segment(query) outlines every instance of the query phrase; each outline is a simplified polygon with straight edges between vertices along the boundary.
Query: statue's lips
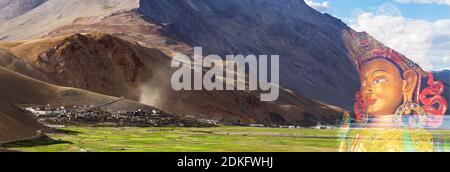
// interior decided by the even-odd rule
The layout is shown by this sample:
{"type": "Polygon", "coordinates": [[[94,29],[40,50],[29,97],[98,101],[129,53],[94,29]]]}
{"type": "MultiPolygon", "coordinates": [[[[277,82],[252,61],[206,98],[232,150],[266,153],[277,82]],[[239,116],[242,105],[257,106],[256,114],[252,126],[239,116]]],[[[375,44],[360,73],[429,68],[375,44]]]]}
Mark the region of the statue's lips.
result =
{"type": "Polygon", "coordinates": [[[377,101],[377,99],[366,99],[365,101],[366,105],[374,105],[377,101]]]}

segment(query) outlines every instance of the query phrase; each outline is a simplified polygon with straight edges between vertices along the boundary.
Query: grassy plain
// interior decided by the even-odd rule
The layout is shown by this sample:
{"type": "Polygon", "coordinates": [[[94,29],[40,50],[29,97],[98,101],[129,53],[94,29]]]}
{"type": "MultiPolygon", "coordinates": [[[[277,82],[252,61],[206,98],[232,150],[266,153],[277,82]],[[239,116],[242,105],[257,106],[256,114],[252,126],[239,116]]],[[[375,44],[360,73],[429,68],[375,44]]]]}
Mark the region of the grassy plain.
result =
{"type": "Polygon", "coordinates": [[[32,152],[78,152],[82,151],[105,152],[210,152],[226,152],[230,151],[245,152],[308,152],[337,151],[338,139],[336,130],[298,129],[264,128],[240,127],[187,128],[140,128],[128,127],[124,128],[114,127],[88,127],[84,126],[80,127],[71,126],[63,129],[56,133],[51,133],[47,134],[50,138],[33,141],[21,142],[5,145],[8,150],[32,152]]]}

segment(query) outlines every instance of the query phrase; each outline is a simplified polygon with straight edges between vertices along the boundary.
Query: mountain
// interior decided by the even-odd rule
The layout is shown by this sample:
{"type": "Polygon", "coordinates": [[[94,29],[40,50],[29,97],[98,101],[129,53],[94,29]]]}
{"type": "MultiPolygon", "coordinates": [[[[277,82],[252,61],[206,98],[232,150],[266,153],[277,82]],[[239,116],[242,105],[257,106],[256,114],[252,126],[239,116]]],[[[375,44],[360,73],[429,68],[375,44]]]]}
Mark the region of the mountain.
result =
{"type": "Polygon", "coordinates": [[[0,23],[16,17],[21,15],[29,11],[47,1],[48,0],[3,0],[1,1],[0,2],[0,14],[2,14],[0,17],[0,23]]]}
{"type": "Polygon", "coordinates": [[[0,47],[0,66],[12,70],[10,71],[15,71],[22,74],[35,78],[42,80],[43,78],[40,77],[43,76],[36,73],[37,71],[35,70],[29,65],[21,59],[16,57],[16,56],[7,50],[0,47]]]}
{"type": "Polygon", "coordinates": [[[91,16],[78,18],[71,23],[49,31],[44,34],[39,36],[40,38],[53,37],[64,35],[76,34],[82,32],[99,32],[106,33],[111,35],[131,42],[135,42],[143,46],[151,48],[156,48],[164,52],[169,55],[172,55],[177,52],[188,54],[193,50],[190,46],[174,37],[166,34],[162,27],[150,22],[145,21],[140,14],[130,11],[125,11],[123,12],[118,12],[112,15],[106,16],[91,16]]]}
{"type": "MultiPolygon", "coordinates": [[[[354,96],[359,87],[358,73],[355,68],[356,58],[365,52],[354,41],[354,35],[359,34],[370,37],[367,33],[357,33],[340,20],[314,10],[303,1],[295,0],[272,1],[268,0],[76,0],[69,1],[49,0],[44,2],[37,0],[30,0],[30,4],[39,4],[0,24],[0,37],[3,57],[0,61],[1,66],[41,81],[61,86],[74,87],[107,95],[127,98],[161,108],[167,111],[204,118],[220,118],[230,121],[250,121],[272,124],[271,115],[279,123],[302,124],[311,116],[317,121],[335,121],[344,109],[351,110],[354,103],[354,96]],[[219,91],[207,92],[176,92],[171,89],[169,79],[174,69],[170,68],[171,57],[176,53],[191,54],[194,46],[202,46],[206,54],[218,54],[222,56],[230,54],[280,55],[281,94],[279,100],[274,102],[258,102],[258,92],[219,91]]],[[[371,44],[377,47],[385,46],[372,37],[371,44]]]]}
{"type": "Polygon", "coordinates": [[[358,88],[359,84],[358,74],[351,61],[352,57],[347,48],[343,33],[351,29],[341,21],[329,15],[318,12],[311,8],[302,1],[296,0],[282,0],[278,1],[262,0],[200,0],[146,0],[140,2],[140,6],[136,11],[144,16],[145,20],[161,25],[168,35],[174,35],[191,46],[202,46],[206,54],[218,54],[222,56],[230,54],[249,54],[280,55],[280,74],[281,86],[293,90],[296,94],[348,109],[352,109],[354,101],[354,95],[358,88]]]}
{"type": "MultiPolygon", "coordinates": [[[[79,106],[88,105],[99,105],[119,99],[117,97],[107,96],[75,88],[55,86],[23,75],[12,71],[4,67],[0,67],[0,80],[2,81],[0,85],[0,144],[25,139],[31,139],[36,136],[38,136],[38,130],[44,130],[46,128],[33,119],[25,112],[17,107],[18,104],[36,104],[41,105],[50,104],[54,106],[62,106],[75,105],[79,106]]],[[[129,111],[141,109],[154,109],[154,108],[134,101],[124,100],[102,108],[109,111],[129,111]]],[[[186,125],[193,124],[194,120],[178,115],[171,115],[179,122],[186,125]]],[[[4,61],[5,53],[0,54],[0,61],[4,61]]],[[[8,67],[14,66],[13,64],[8,67]]]]}
{"type": "Polygon", "coordinates": [[[31,103],[35,104],[60,103],[74,103],[82,99],[84,102],[99,103],[113,98],[103,97],[99,96],[96,94],[74,89],[59,87],[42,82],[11,71],[3,67],[0,67],[0,78],[1,82],[0,87],[0,143],[27,138],[31,138],[37,135],[37,131],[46,128],[40,124],[23,111],[14,105],[19,104],[24,104],[31,103]],[[72,98],[63,95],[69,92],[79,93],[76,97],[72,98]]]}
{"type": "Polygon", "coordinates": [[[95,92],[119,97],[123,96],[132,100],[137,100],[156,107],[164,111],[192,116],[199,118],[218,119],[228,124],[240,123],[287,124],[315,125],[319,120],[325,123],[335,123],[339,116],[343,113],[342,109],[296,95],[287,90],[281,90],[280,99],[274,102],[259,102],[259,92],[233,91],[203,91],[199,92],[185,91],[177,92],[172,89],[170,79],[175,69],[170,67],[171,58],[158,49],[145,47],[137,43],[132,43],[107,34],[97,32],[81,33],[34,40],[3,43],[0,43],[0,47],[4,47],[8,56],[1,58],[4,66],[11,70],[22,73],[43,81],[59,85],[79,88],[95,92]]]}
{"type": "MultiPolygon", "coordinates": [[[[204,118],[222,118],[231,121],[243,120],[270,123],[267,116],[279,114],[285,123],[303,123],[307,116],[314,116],[315,121],[335,121],[344,109],[351,110],[354,103],[354,96],[359,87],[358,73],[355,68],[355,59],[361,52],[352,39],[355,32],[341,21],[329,15],[318,12],[308,6],[305,2],[297,0],[272,1],[268,0],[139,0],[75,0],[71,1],[49,0],[21,15],[0,24],[0,37],[4,37],[0,45],[15,57],[3,62],[5,67],[42,81],[62,86],[74,87],[112,96],[122,96],[173,112],[204,118]],[[176,92],[172,90],[168,79],[173,71],[169,64],[172,56],[176,53],[191,54],[194,46],[202,46],[206,55],[211,53],[220,55],[237,54],[253,54],[280,55],[281,96],[277,102],[257,102],[259,92],[176,92]]],[[[374,45],[384,46],[374,39],[370,39],[374,45]]]]}
{"type": "Polygon", "coordinates": [[[344,34],[351,29],[339,20],[329,15],[320,13],[311,8],[302,1],[294,0],[273,1],[265,0],[247,0],[243,1],[215,0],[203,0],[199,1],[185,0],[147,0],[143,1],[133,0],[116,1],[96,0],[87,0],[65,1],[50,0],[31,11],[6,23],[0,24],[0,36],[7,40],[17,40],[42,38],[93,31],[106,33],[131,42],[137,42],[142,46],[159,49],[170,56],[175,52],[190,54],[193,46],[202,46],[206,54],[212,53],[221,55],[232,54],[276,54],[281,56],[281,86],[307,98],[348,109],[352,109],[355,94],[359,84],[357,73],[352,62],[353,57],[350,49],[345,45],[349,42],[344,39],[344,34]],[[55,20],[53,16],[62,16],[55,20]]]}
{"type": "MultiPolygon", "coordinates": [[[[17,40],[35,38],[40,35],[59,27],[63,26],[72,22],[77,18],[91,16],[107,16],[120,11],[133,9],[138,6],[138,0],[57,0],[47,0],[47,1],[21,15],[0,24],[0,40],[17,40]]],[[[37,5],[42,0],[26,0],[37,5]]]]}
{"type": "MultiPolygon", "coordinates": [[[[23,42],[13,47],[9,47],[9,51],[31,66],[29,68],[42,76],[37,78],[45,81],[63,86],[68,86],[85,89],[99,93],[120,97],[125,96],[130,99],[138,100],[140,93],[135,89],[140,85],[150,79],[152,75],[152,71],[144,65],[140,58],[137,54],[138,50],[131,44],[125,41],[106,35],[95,33],[88,36],[80,34],[23,42]]],[[[159,51],[153,52],[149,51],[147,53],[151,53],[161,56],[159,51]]]]}

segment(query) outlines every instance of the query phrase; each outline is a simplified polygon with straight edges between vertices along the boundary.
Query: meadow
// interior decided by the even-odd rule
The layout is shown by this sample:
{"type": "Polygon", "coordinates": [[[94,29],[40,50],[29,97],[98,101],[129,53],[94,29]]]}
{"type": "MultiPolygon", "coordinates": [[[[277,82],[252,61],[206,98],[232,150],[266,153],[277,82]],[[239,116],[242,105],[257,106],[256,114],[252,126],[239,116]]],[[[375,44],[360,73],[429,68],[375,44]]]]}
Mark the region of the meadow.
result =
{"type": "Polygon", "coordinates": [[[236,152],[326,152],[338,150],[338,130],[299,129],[273,128],[233,127],[189,128],[166,127],[162,128],[106,127],[70,126],[70,127],[58,130],[58,132],[46,134],[50,138],[32,141],[20,142],[4,145],[7,150],[34,152],[83,152],[87,151],[92,152],[227,152],[231,151],[236,152]]]}

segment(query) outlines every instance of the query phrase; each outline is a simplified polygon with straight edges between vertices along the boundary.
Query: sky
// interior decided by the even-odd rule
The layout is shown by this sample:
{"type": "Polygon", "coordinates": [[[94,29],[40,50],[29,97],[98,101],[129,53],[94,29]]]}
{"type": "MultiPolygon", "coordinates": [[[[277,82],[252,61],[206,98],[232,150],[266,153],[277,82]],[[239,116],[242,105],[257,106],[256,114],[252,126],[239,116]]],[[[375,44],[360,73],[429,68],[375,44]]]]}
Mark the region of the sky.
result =
{"type": "Polygon", "coordinates": [[[427,71],[436,70],[450,69],[450,0],[304,0],[307,4],[319,11],[330,14],[342,20],[357,31],[365,31],[386,45],[398,51],[414,61],[427,71]]]}

